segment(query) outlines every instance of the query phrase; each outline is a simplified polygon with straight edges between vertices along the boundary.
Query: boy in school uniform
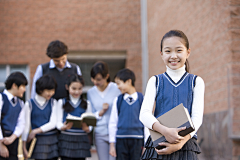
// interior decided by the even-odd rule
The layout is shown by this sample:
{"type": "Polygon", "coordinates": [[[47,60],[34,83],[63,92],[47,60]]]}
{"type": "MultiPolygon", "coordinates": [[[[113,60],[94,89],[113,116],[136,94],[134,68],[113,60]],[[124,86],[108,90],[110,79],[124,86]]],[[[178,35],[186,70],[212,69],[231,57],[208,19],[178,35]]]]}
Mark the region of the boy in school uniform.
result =
{"type": "Polygon", "coordinates": [[[112,156],[117,157],[118,160],[139,160],[141,156],[144,143],[144,134],[148,134],[144,130],[144,125],[140,122],[139,117],[140,110],[143,99],[143,95],[141,93],[137,92],[134,86],[135,80],[135,75],[131,70],[127,69],[122,69],[117,73],[115,77],[115,81],[122,94],[114,99],[113,103],[113,107],[111,113],[109,123],[109,134],[110,150],[109,152],[112,156]]]}
{"type": "Polygon", "coordinates": [[[31,98],[34,98],[36,94],[36,81],[45,74],[47,74],[51,75],[55,78],[57,82],[57,86],[55,94],[54,93],[53,98],[57,100],[63,98],[67,97],[67,92],[65,88],[65,82],[69,74],[75,74],[82,75],[81,71],[78,65],[68,62],[67,57],[68,52],[68,48],[67,45],[62,42],[58,40],[57,40],[50,42],[50,43],[47,48],[47,53],[46,53],[49,58],[51,58],[50,62],[38,65],[37,69],[34,76],[32,85],[31,94],[31,98]]]}
{"type": "Polygon", "coordinates": [[[18,155],[18,138],[22,133],[24,129],[25,125],[25,113],[23,107],[24,105],[22,101],[18,98],[16,97],[23,97],[23,95],[25,91],[25,87],[28,83],[28,82],[25,76],[20,72],[15,72],[11,74],[10,74],[6,81],[5,80],[5,85],[6,89],[0,95],[0,121],[1,125],[0,132],[0,160],[18,160],[17,153],[18,155]]]}

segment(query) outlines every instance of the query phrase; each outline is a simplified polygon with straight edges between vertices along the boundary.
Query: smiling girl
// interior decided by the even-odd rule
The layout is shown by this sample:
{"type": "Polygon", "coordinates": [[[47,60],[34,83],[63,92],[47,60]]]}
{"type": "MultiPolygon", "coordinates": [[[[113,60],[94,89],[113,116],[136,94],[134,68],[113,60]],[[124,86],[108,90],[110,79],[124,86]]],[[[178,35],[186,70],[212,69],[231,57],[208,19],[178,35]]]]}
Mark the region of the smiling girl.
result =
{"type": "Polygon", "coordinates": [[[145,160],[155,159],[160,160],[168,160],[172,159],[177,160],[185,160],[189,159],[194,160],[198,159],[196,155],[200,153],[200,149],[197,143],[197,135],[196,133],[202,123],[204,104],[204,82],[201,77],[189,73],[189,67],[187,59],[189,58],[190,54],[189,42],[186,36],[182,31],[176,30],[171,30],[163,36],[161,43],[160,53],[163,61],[167,68],[165,73],[153,76],[149,79],[146,90],[144,99],[140,113],[140,119],[145,126],[158,132],[165,136],[165,137],[168,142],[158,144],[167,147],[159,150],[153,147],[152,141],[150,137],[149,138],[145,145],[146,149],[142,157],[145,160]],[[182,138],[178,133],[178,132],[185,129],[185,127],[179,128],[169,128],[160,124],[156,118],[167,112],[183,102],[184,107],[188,109],[190,115],[196,130],[182,138]],[[156,104],[154,115],[152,114],[155,100],[156,104]]]}
{"type": "Polygon", "coordinates": [[[66,118],[68,114],[73,115],[71,116],[81,117],[82,114],[86,112],[91,112],[91,107],[87,101],[83,98],[82,94],[83,90],[84,82],[82,77],[76,74],[72,74],[68,76],[67,81],[65,86],[66,88],[68,93],[68,97],[59,100],[58,103],[58,109],[57,128],[62,132],[59,136],[59,154],[61,158],[61,160],[85,160],[86,157],[91,157],[90,150],[91,147],[90,144],[87,133],[91,132],[91,127],[87,126],[86,123],[82,123],[82,128],[74,128],[72,127],[73,123],[66,123],[66,118]]]}

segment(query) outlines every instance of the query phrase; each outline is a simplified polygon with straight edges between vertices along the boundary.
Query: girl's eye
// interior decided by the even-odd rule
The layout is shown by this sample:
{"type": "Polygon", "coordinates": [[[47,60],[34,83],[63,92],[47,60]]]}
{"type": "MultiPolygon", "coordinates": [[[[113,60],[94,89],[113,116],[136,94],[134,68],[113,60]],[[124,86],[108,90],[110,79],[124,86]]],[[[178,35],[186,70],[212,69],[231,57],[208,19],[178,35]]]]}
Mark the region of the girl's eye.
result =
{"type": "Polygon", "coordinates": [[[171,51],[167,50],[164,52],[168,53],[171,51]]]}
{"type": "Polygon", "coordinates": [[[181,52],[183,50],[178,50],[178,52],[181,52]]]}

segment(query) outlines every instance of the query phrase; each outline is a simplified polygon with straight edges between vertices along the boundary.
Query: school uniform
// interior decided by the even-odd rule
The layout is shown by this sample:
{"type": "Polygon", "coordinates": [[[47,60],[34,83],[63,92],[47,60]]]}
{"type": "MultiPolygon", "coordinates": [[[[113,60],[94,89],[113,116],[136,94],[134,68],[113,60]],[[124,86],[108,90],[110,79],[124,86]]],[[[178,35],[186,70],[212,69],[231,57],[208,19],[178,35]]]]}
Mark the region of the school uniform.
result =
{"type": "Polygon", "coordinates": [[[116,143],[116,147],[117,159],[120,160],[139,160],[142,152],[142,150],[144,143],[144,137],[146,137],[147,132],[144,132],[144,128],[143,124],[139,121],[139,114],[143,98],[142,94],[138,92],[136,92],[131,95],[127,94],[123,94],[119,96],[114,99],[113,106],[109,122],[109,142],[112,143],[116,143]]]}
{"type": "Polygon", "coordinates": [[[32,85],[31,98],[34,98],[36,94],[36,88],[35,84],[37,80],[45,74],[47,74],[52,75],[55,79],[57,83],[57,87],[55,93],[52,98],[56,99],[57,100],[62,98],[67,97],[67,92],[65,88],[65,82],[67,77],[71,74],[75,74],[82,75],[81,71],[78,65],[71,63],[67,61],[63,69],[57,68],[54,62],[51,58],[50,62],[38,65],[36,72],[34,76],[32,85]]]}
{"type": "Polygon", "coordinates": [[[151,138],[148,139],[145,145],[146,149],[141,159],[155,159],[160,160],[164,159],[168,160],[172,159],[181,160],[186,160],[190,159],[192,160],[197,159],[197,156],[201,151],[196,141],[197,139],[197,135],[196,133],[202,123],[203,112],[204,104],[204,83],[202,79],[194,75],[190,74],[185,71],[185,66],[184,66],[176,70],[173,70],[167,67],[167,71],[165,73],[155,76],[151,77],[147,85],[145,96],[140,113],[140,119],[146,127],[152,129],[152,125],[158,120],[156,118],[160,116],[176,106],[181,103],[188,109],[190,115],[192,120],[195,127],[195,132],[190,133],[191,139],[186,142],[184,146],[180,150],[173,153],[169,155],[158,155],[153,146],[151,138]],[[155,111],[153,116],[152,114],[154,101],[156,100],[156,106],[155,111]]]}
{"type": "Polygon", "coordinates": [[[57,102],[56,100],[52,98],[48,100],[47,100],[43,97],[37,94],[34,99],[30,99],[25,105],[26,109],[25,108],[26,116],[26,126],[25,130],[22,135],[22,140],[26,142],[30,128],[31,127],[33,131],[33,129],[40,128],[43,132],[36,135],[37,140],[32,154],[31,158],[36,159],[53,159],[58,157],[58,138],[57,140],[58,132],[56,128],[57,113],[56,110],[57,102]]]}
{"type": "Polygon", "coordinates": [[[97,119],[97,124],[94,131],[95,131],[95,142],[99,160],[114,160],[115,158],[116,157],[112,157],[109,153],[109,137],[108,133],[109,133],[108,129],[108,125],[111,111],[114,98],[115,98],[121,94],[121,93],[116,84],[112,82],[111,81],[103,92],[99,91],[96,86],[95,86],[88,90],[87,94],[87,98],[91,104],[92,108],[92,112],[96,115],[97,119]],[[99,117],[99,111],[103,109],[102,108],[103,103],[107,103],[109,104],[109,108],[108,109],[103,116],[99,117]]]}
{"type": "MultiPolygon", "coordinates": [[[[80,158],[84,159],[87,157],[91,157],[91,155],[90,151],[91,147],[89,140],[88,135],[85,131],[80,128],[72,128],[61,132],[59,136],[59,141],[58,145],[59,149],[59,156],[63,158],[71,158],[80,159],[80,158]]],[[[67,115],[69,114],[74,116],[81,117],[82,114],[86,112],[91,112],[91,107],[89,102],[88,105],[87,109],[85,109],[80,106],[82,101],[78,99],[80,98],[75,98],[70,95],[70,103],[74,109],[74,110],[69,113],[68,114],[65,110],[64,112],[63,106],[66,102],[66,99],[60,99],[58,102],[58,109],[57,107],[58,112],[57,129],[61,131],[61,127],[65,124],[63,124],[66,120],[67,115]]],[[[91,130],[91,127],[88,128],[91,130]]]]}
{"type": "MultiPolygon", "coordinates": [[[[25,123],[25,118],[24,120],[25,115],[24,110],[24,105],[22,101],[16,97],[14,97],[11,93],[6,90],[4,90],[0,95],[0,121],[1,125],[0,132],[0,140],[4,138],[4,137],[8,137],[14,134],[18,137],[21,135],[24,129],[25,123]]],[[[6,146],[9,152],[9,156],[8,158],[4,158],[0,156],[0,160],[16,160],[18,159],[17,154],[18,156],[18,138],[16,138],[14,142],[11,144],[6,146]]]]}

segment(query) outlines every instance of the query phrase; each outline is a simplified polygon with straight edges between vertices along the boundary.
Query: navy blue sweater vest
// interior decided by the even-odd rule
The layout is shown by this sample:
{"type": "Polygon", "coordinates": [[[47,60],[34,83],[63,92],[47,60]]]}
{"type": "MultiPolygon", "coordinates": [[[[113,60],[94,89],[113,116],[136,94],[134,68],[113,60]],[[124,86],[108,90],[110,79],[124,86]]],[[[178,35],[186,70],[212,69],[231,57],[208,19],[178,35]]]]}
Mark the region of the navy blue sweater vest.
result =
{"type": "Polygon", "coordinates": [[[37,103],[35,99],[31,99],[29,100],[29,104],[31,108],[31,125],[32,129],[38,128],[47,123],[50,121],[50,117],[52,112],[53,99],[51,98],[50,100],[46,101],[46,103],[42,106],[41,106],[37,103]]]}
{"type": "Polygon", "coordinates": [[[165,73],[157,75],[157,79],[156,83],[157,89],[156,102],[156,106],[154,114],[155,117],[158,117],[167,112],[178,105],[182,103],[184,107],[188,109],[190,116],[191,116],[192,109],[193,95],[193,90],[195,85],[196,75],[190,74],[186,71],[185,73],[180,80],[176,83],[171,79],[169,75],[165,72],[165,73]]]}
{"type": "Polygon", "coordinates": [[[49,66],[50,62],[44,64],[42,64],[42,67],[43,75],[46,74],[52,75],[55,79],[57,82],[57,86],[54,96],[53,94],[53,98],[59,100],[57,99],[63,98],[68,96],[67,93],[65,86],[66,78],[71,74],[77,74],[77,65],[72,63],[69,64],[71,64],[71,68],[64,68],[63,71],[60,72],[56,67],[54,68],[49,68],[49,66]]]}
{"type": "MultiPolygon", "coordinates": [[[[144,127],[142,123],[141,123],[139,119],[139,115],[143,98],[141,98],[138,97],[138,99],[132,103],[127,102],[126,100],[122,99],[121,105],[117,107],[119,115],[118,116],[118,121],[117,128],[118,128],[116,136],[118,138],[143,138],[144,132],[144,127]],[[140,103],[140,98],[141,100],[141,102],[140,103]]],[[[140,94],[139,92],[137,96],[142,96],[141,92],[140,94]]],[[[121,94],[118,98],[121,99],[121,96],[124,96],[122,95],[121,94]]]]}
{"type": "MultiPolygon", "coordinates": [[[[66,120],[67,115],[69,114],[74,116],[81,117],[82,114],[86,112],[86,109],[85,109],[81,107],[80,108],[81,102],[81,100],[79,100],[77,104],[74,104],[70,101],[69,101],[72,106],[74,109],[73,111],[68,113],[69,112],[64,111],[63,116],[63,122],[67,121],[66,120]]],[[[68,132],[86,132],[84,131],[80,128],[72,128],[68,130],[65,131],[68,132]]],[[[63,99],[63,104],[65,104],[66,100],[67,99],[63,99]]]]}
{"type": "Polygon", "coordinates": [[[11,131],[11,133],[13,133],[17,124],[17,123],[19,116],[20,113],[22,109],[21,103],[19,99],[16,100],[18,101],[14,104],[10,101],[9,101],[7,97],[4,93],[0,93],[2,94],[3,102],[3,104],[1,114],[1,119],[2,126],[5,131],[11,131]]]}

